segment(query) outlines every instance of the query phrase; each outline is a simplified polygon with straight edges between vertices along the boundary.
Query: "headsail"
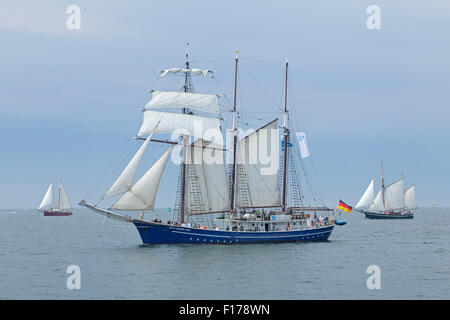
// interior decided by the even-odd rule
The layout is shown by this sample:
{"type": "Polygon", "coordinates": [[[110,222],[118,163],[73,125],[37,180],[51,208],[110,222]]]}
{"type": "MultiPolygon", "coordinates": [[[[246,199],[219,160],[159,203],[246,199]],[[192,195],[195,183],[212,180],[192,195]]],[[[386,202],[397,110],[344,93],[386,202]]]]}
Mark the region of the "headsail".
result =
{"type": "Polygon", "coordinates": [[[355,207],[356,208],[366,207],[373,203],[374,199],[374,180],[372,180],[369,184],[366,190],[359,201],[355,207]]]}
{"type": "Polygon", "coordinates": [[[229,197],[226,171],[222,146],[212,142],[198,140],[187,148],[187,159],[188,159],[186,179],[186,212],[190,214],[208,213],[225,211],[229,209],[229,197]]]}
{"type": "Polygon", "coordinates": [[[105,198],[113,196],[129,191],[132,186],[138,169],[143,156],[153,134],[150,134],[146,140],[142,145],[134,156],[123,171],[103,197],[105,198]]]}
{"type": "Polygon", "coordinates": [[[404,197],[405,207],[407,209],[416,209],[417,207],[415,196],[415,186],[413,185],[405,191],[404,197]]]}
{"type": "Polygon", "coordinates": [[[385,204],[386,210],[402,209],[405,205],[404,204],[404,180],[403,178],[398,181],[393,183],[385,189],[385,204]]]}
{"type": "Polygon", "coordinates": [[[40,205],[38,209],[41,210],[43,210],[51,208],[53,203],[53,192],[52,185],[51,183],[40,205]]]}
{"type": "Polygon", "coordinates": [[[384,211],[385,209],[384,204],[383,206],[383,201],[382,192],[380,189],[376,196],[373,203],[370,205],[369,210],[373,210],[384,211]]]}
{"type": "Polygon", "coordinates": [[[281,206],[279,180],[278,176],[279,142],[279,137],[278,133],[275,135],[271,134],[271,130],[278,130],[278,121],[274,120],[261,128],[242,139],[238,142],[237,163],[237,192],[236,207],[260,207],[281,206]],[[266,155],[271,154],[270,160],[273,162],[269,164],[262,163],[261,155],[266,155]],[[268,170],[269,165],[273,168],[268,170]],[[272,138],[276,135],[276,139],[272,138]]]}
{"type": "Polygon", "coordinates": [[[170,147],[155,163],[131,188],[131,189],[122,196],[112,207],[113,209],[122,210],[149,210],[153,209],[161,177],[168,160],[173,147],[170,147]]]}
{"type": "Polygon", "coordinates": [[[58,209],[64,210],[68,210],[72,209],[72,207],[69,199],[61,180],[59,182],[59,194],[58,209]]]}
{"type": "Polygon", "coordinates": [[[165,91],[152,91],[152,98],[145,107],[146,110],[157,108],[174,107],[179,107],[193,109],[202,111],[218,115],[219,113],[219,102],[218,95],[212,94],[191,93],[187,92],[165,91]]]}

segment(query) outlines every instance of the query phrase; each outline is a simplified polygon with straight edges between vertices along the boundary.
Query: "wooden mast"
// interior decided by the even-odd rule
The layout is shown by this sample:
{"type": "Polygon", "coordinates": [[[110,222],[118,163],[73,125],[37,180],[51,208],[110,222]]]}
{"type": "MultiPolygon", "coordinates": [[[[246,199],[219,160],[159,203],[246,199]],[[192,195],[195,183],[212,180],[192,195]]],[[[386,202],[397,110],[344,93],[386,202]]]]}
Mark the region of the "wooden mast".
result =
{"type": "Polygon", "coordinates": [[[236,210],[235,207],[235,195],[236,173],[236,157],[237,145],[236,122],[236,112],[237,90],[237,83],[238,61],[238,51],[236,51],[235,62],[235,70],[234,89],[234,93],[233,116],[232,130],[233,134],[233,153],[232,174],[231,197],[231,214],[234,214],[236,210]]]}
{"type": "Polygon", "coordinates": [[[287,98],[288,73],[288,62],[286,59],[285,70],[286,68],[285,77],[285,94],[284,117],[284,122],[283,126],[284,132],[284,153],[283,172],[283,176],[282,197],[282,214],[286,213],[287,200],[286,202],[287,188],[287,168],[288,154],[289,136],[288,121],[287,98]]]}

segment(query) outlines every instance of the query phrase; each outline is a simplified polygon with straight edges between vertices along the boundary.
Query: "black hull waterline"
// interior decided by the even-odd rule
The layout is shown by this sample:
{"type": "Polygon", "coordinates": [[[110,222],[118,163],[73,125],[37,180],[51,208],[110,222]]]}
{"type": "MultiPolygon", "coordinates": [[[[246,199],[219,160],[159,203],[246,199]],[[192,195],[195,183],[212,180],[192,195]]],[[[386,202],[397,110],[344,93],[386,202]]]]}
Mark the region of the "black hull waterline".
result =
{"type": "Polygon", "coordinates": [[[379,213],[362,211],[364,214],[366,218],[371,219],[413,219],[414,215],[413,213],[403,213],[405,214],[399,213],[379,213]]]}

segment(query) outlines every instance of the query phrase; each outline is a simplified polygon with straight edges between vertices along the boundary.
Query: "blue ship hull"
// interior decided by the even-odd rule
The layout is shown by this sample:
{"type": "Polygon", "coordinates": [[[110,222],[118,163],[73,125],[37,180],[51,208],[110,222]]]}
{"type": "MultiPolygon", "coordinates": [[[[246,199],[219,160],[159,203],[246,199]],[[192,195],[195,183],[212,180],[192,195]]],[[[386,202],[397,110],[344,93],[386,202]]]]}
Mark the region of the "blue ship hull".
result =
{"type": "Polygon", "coordinates": [[[139,220],[133,220],[144,245],[161,244],[180,244],[184,243],[203,244],[230,244],[253,243],[293,242],[302,241],[327,241],[332,232],[334,225],[319,228],[289,231],[263,232],[241,232],[235,231],[213,230],[183,227],[143,221],[139,220]]]}

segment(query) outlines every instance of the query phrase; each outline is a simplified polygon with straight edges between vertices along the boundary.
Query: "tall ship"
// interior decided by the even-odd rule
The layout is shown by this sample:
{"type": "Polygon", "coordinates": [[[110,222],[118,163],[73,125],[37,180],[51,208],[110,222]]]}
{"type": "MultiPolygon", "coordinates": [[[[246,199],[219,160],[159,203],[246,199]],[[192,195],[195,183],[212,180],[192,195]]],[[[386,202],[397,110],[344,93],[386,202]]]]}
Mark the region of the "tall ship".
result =
{"type": "Polygon", "coordinates": [[[51,183],[38,209],[44,213],[44,216],[68,216],[72,215],[72,207],[70,201],[60,178],[58,186],[56,198],[54,197],[53,184],[51,183]],[[56,199],[56,201],[53,200],[56,199]]]}
{"type": "Polygon", "coordinates": [[[143,144],[119,176],[100,200],[121,195],[110,208],[104,208],[81,199],[80,205],[110,218],[135,224],[144,245],[161,244],[230,244],[307,241],[323,241],[329,238],[335,225],[334,210],[322,205],[305,204],[303,186],[299,180],[297,159],[300,153],[297,133],[290,129],[287,92],[288,61],[285,67],[283,122],[273,119],[259,128],[247,134],[238,126],[237,89],[239,59],[237,53],[234,60],[234,97],[230,110],[232,115],[231,126],[225,133],[230,143],[224,143],[218,94],[195,93],[192,83],[193,76],[213,78],[213,71],[191,68],[188,53],[183,68],[172,68],[161,71],[160,77],[181,75],[185,83],[180,91],[152,91],[152,97],[143,110],[143,121],[137,137],[143,144]],[[179,156],[179,172],[175,205],[172,219],[165,221],[158,219],[145,219],[146,212],[153,210],[161,179],[168,161],[174,154],[179,156]],[[141,178],[134,182],[137,171],[143,156],[150,143],[165,144],[169,147],[141,178]],[[156,138],[156,134],[172,134],[171,139],[156,138]],[[179,132],[177,138],[173,138],[173,132],[179,132]]]}
{"type": "Polygon", "coordinates": [[[383,162],[381,165],[381,186],[376,196],[374,198],[374,180],[371,181],[361,198],[355,207],[357,211],[364,213],[366,218],[373,219],[412,219],[414,216],[413,210],[417,209],[415,194],[415,186],[413,185],[404,191],[404,176],[399,180],[385,187],[383,173],[383,162]]]}

